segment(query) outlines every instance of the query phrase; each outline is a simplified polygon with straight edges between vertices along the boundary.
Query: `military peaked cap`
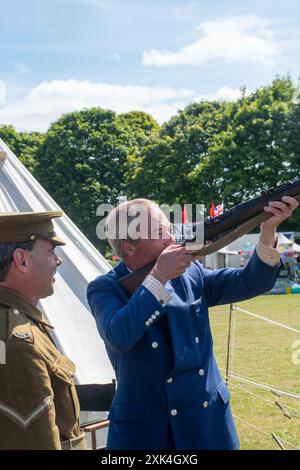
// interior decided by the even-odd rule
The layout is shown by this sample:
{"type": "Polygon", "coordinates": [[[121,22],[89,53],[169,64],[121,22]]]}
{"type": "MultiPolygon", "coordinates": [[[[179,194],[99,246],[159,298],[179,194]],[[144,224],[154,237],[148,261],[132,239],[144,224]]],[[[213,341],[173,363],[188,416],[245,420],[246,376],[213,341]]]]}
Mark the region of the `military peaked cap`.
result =
{"type": "Polygon", "coordinates": [[[0,212],[0,243],[9,243],[28,242],[40,239],[45,239],[51,241],[54,245],[61,246],[66,244],[61,238],[57,236],[53,226],[52,219],[63,216],[63,211],[49,211],[47,212],[0,212]]]}

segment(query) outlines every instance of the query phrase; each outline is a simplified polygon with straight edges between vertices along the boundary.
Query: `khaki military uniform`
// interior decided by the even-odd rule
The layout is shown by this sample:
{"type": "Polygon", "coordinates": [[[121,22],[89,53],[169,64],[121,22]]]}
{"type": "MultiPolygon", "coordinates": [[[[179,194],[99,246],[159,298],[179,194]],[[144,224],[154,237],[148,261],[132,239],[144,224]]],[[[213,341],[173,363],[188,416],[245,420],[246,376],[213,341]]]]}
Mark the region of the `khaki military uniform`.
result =
{"type": "Polygon", "coordinates": [[[28,300],[20,294],[11,290],[0,287],[0,449],[85,449],[85,436],[81,432],[79,424],[79,405],[73,379],[75,371],[75,365],[58,351],[49,333],[51,326],[45,320],[41,312],[28,300]]]}

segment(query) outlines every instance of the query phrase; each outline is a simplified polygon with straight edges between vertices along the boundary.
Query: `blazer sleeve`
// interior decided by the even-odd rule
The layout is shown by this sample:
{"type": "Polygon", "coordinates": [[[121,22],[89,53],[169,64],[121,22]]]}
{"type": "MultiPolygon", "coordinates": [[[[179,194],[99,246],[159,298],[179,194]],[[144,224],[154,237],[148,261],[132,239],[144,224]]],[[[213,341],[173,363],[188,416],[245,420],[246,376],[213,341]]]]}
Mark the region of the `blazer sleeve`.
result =
{"type": "Polygon", "coordinates": [[[150,328],[164,312],[164,308],[152,293],[145,286],[140,286],[126,303],[118,293],[118,290],[115,285],[116,281],[105,276],[101,276],[88,285],[87,295],[88,301],[99,332],[106,345],[114,352],[125,352],[131,349],[143,336],[148,328],[150,328]]]}
{"type": "Polygon", "coordinates": [[[262,261],[258,256],[255,250],[251,258],[246,267],[238,269],[230,268],[215,270],[212,271],[202,268],[205,296],[209,307],[216,305],[226,304],[245,300],[262,294],[270,290],[274,285],[282,265],[282,258],[278,266],[274,267],[270,266],[262,261]]]}

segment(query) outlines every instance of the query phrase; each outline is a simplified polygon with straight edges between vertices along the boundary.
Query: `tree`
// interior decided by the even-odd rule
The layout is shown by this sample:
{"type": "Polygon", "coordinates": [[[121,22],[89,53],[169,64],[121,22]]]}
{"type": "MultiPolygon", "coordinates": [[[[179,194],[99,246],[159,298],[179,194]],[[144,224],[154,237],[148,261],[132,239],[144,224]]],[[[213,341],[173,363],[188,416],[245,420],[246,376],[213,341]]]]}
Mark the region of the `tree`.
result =
{"type": "Polygon", "coordinates": [[[299,150],[299,142],[297,126],[297,118],[292,119],[292,97],[294,89],[291,81],[288,77],[281,79],[277,78],[271,85],[258,90],[249,97],[245,97],[228,107],[226,111],[228,115],[227,127],[214,138],[209,149],[208,155],[192,176],[194,183],[202,184],[204,190],[203,195],[208,205],[210,197],[223,201],[227,207],[258,194],[263,188],[275,186],[299,174],[299,161],[295,156],[300,154],[296,144],[291,144],[291,140],[297,140],[299,150]]]}
{"type": "MultiPolygon", "coordinates": [[[[294,95],[296,99],[291,101],[290,107],[290,111],[288,115],[288,119],[286,136],[287,154],[289,156],[287,164],[287,169],[290,179],[300,179],[300,89],[298,84],[298,87],[294,89],[294,95]]],[[[282,228],[286,230],[295,230],[300,231],[300,208],[294,212],[293,216],[282,224],[282,228]]]]}
{"type": "Polygon", "coordinates": [[[130,196],[132,182],[134,180],[142,165],[143,155],[154,140],[155,142],[159,134],[160,128],[159,124],[147,113],[139,111],[133,111],[119,115],[118,119],[120,124],[125,132],[127,137],[126,144],[128,152],[125,165],[124,182],[128,193],[130,196]]]}
{"type": "Polygon", "coordinates": [[[104,203],[117,204],[119,195],[124,189],[123,177],[124,173],[124,165],[127,154],[124,142],[124,133],[114,112],[98,108],[65,114],[56,122],[52,124],[46,135],[45,140],[38,153],[38,164],[35,174],[40,182],[62,208],[88,237],[92,241],[99,246],[99,241],[96,235],[96,227],[99,220],[96,216],[96,210],[99,204],[104,203]]]}
{"type": "Polygon", "coordinates": [[[33,174],[36,164],[36,156],[37,152],[43,141],[44,135],[38,132],[17,132],[13,126],[2,125],[4,126],[0,126],[0,137],[16,155],[20,160],[27,168],[33,174]]]}
{"type": "Polygon", "coordinates": [[[96,217],[96,210],[99,204],[106,203],[116,205],[119,200],[119,196],[127,193],[127,185],[126,173],[133,171],[145,142],[160,127],[147,113],[135,112],[118,115],[112,111],[99,108],[94,108],[87,110],[66,114],[51,126],[46,135],[45,140],[38,153],[38,164],[35,174],[39,181],[57,202],[96,246],[106,249],[106,243],[100,243],[96,235],[96,227],[100,219],[96,217]]]}
{"type": "Polygon", "coordinates": [[[149,142],[148,146],[145,150],[139,166],[136,170],[130,188],[131,194],[135,196],[142,195],[156,200],[161,203],[172,204],[176,202],[181,203],[202,202],[196,199],[195,190],[190,175],[200,164],[207,155],[210,144],[216,133],[220,132],[225,127],[224,112],[227,105],[223,103],[213,102],[203,102],[190,105],[179,113],[163,126],[158,137],[149,142]]]}

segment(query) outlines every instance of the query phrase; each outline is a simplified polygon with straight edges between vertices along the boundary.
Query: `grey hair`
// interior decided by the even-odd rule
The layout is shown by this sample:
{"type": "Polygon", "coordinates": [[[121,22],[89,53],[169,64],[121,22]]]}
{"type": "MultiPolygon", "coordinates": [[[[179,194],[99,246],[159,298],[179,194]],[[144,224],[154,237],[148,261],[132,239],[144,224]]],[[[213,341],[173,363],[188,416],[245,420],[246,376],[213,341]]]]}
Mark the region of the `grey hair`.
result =
{"type": "Polygon", "coordinates": [[[15,250],[20,248],[25,250],[32,251],[35,245],[35,241],[28,241],[30,242],[7,243],[0,243],[0,282],[4,282],[5,280],[13,259],[13,254],[15,250]]]}
{"type": "Polygon", "coordinates": [[[138,242],[138,239],[132,239],[128,234],[127,229],[131,222],[139,216],[137,212],[130,216],[130,209],[140,207],[148,210],[152,207],[158,207],[157,203],[151,200],[139,198],[140,199],[134,199],[120,204],[113,209],[108,216],[106,222],[106,226],[107,240],[115,253],[119,258],[124,259],[125,255],[122,249],[121,244],[121,240],[126,240],[134,244],[138,242]],[[120,218],[123,222],[125,214],[126,227],[121,227],[120,222],[120,218]],[[110,234],[114,234],[116,236],[110,236],[110,234]]]}

